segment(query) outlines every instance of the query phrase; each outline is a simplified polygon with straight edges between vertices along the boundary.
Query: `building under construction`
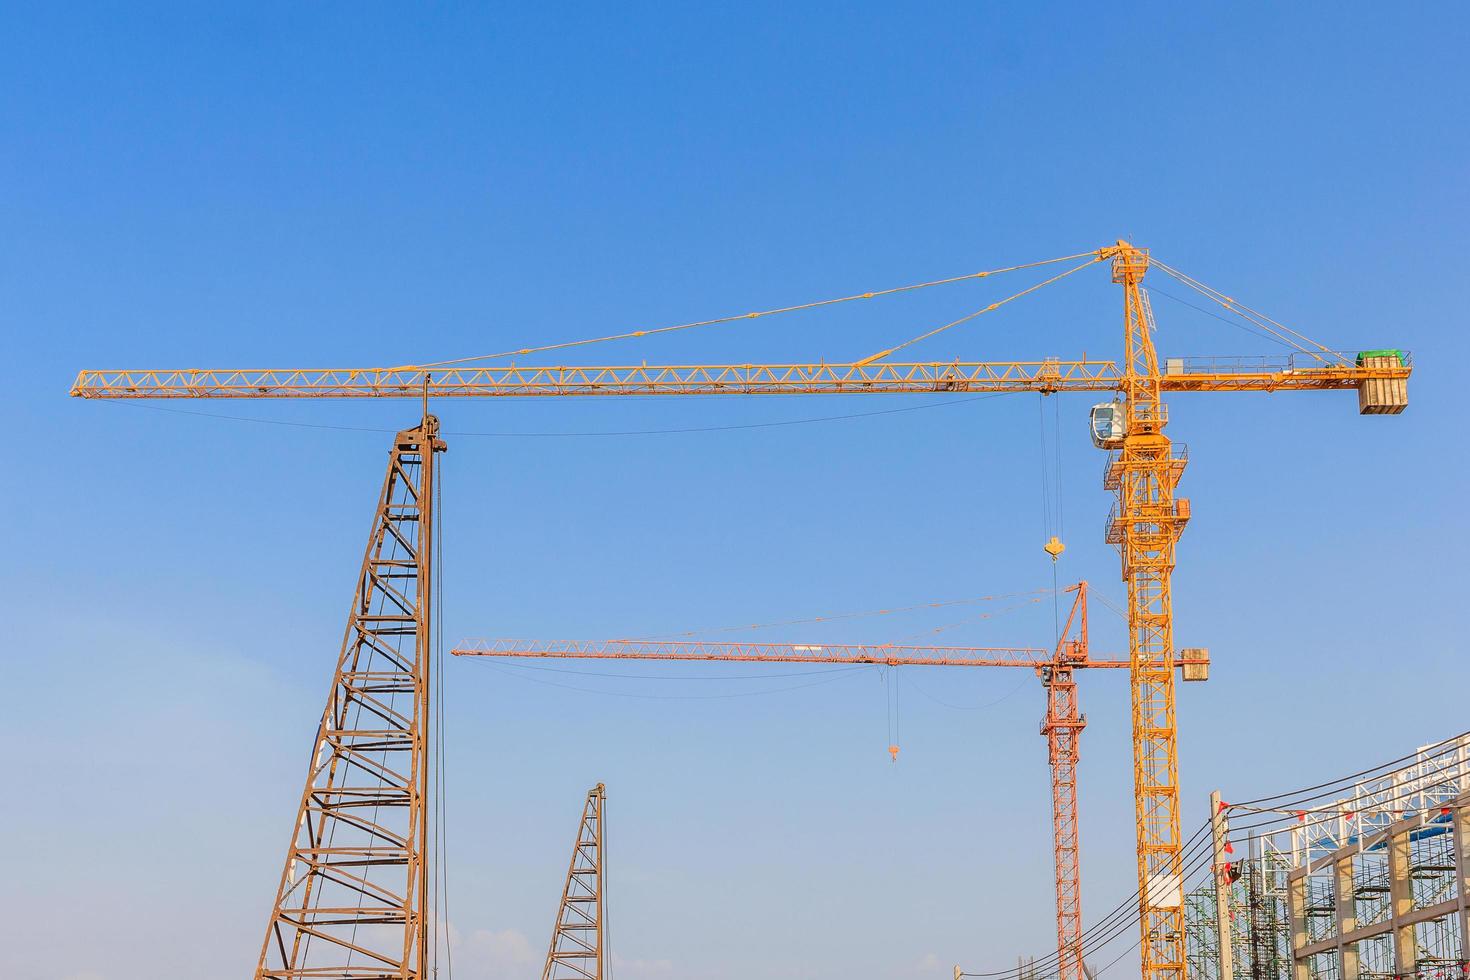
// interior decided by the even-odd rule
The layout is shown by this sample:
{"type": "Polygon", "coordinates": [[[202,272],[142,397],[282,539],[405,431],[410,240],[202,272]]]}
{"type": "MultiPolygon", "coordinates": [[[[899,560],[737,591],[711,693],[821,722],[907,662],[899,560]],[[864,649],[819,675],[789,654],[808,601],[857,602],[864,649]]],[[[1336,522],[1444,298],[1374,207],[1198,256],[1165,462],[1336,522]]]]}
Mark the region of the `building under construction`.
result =
{"type": "Polygon", "coordinates": [[[1369,772],[1303,792],[1232,804],[1216,795],[1209,845],[1212,873],[1185,897],[1187,949],[1190,976],[1210,980],[1385,980],[1416,976],[1439,980],[1456,980],[1470,974],[1470,843],[1470,733],[1430,746],[1369,772]]]}

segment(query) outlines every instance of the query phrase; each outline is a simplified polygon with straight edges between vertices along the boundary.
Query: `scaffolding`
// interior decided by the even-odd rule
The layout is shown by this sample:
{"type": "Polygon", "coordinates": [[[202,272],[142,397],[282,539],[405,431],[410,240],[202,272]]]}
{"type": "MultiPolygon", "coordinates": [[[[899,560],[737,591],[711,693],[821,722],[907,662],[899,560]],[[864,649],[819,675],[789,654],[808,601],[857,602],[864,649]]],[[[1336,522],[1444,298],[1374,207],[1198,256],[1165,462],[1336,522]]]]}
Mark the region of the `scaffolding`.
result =
{"type": "Polygon", "coordinates": [[[1186,895],[1186,947],[1191,979],[1230,980],[1465,980],[1470,976],[1470,908],[1470,734],[1420,748],[1400,765],[1306,799],[1310,806],[1236,806],[1228,810],[1241,815],[1270,814],[1260,831],[1231,842],[1222,809],[1216,843],[1215,878],[1186,895]],[[1243,844],[1246,854],[1233,860],[1226,857],[1243,844]]]}
{"type": "Polygon", "coordinates": [[[1228,964],[1229,980],[1284,980],[1291,949],[1286,908],[1286,883],[1291,868],[1288,856],[1281,853],[1269,838],[1253,837],[1247,839],[1248,856],[1216,871],[1225,877],[1219,888],[1213,879],[1186,893],[1186,947],[1190,980],[1222,980],[1222,963],[1228,964]],[[1228,927],[1222,931],[1230,938],[1230,956],[1222,958],[1220,944],[1221,895],[1228,927]]]}

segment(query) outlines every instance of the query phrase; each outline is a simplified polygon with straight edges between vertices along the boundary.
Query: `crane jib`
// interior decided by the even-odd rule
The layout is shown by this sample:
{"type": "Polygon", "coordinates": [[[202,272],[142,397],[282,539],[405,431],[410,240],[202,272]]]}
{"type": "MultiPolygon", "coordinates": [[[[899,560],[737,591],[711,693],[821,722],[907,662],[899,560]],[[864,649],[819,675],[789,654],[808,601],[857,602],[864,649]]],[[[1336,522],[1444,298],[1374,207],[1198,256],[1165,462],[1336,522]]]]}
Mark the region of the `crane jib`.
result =
{"type": "MultiPolygon", "coordinates": [[[[314,369],[83,370],[70,391],[75,397],[116,399],[291,398],[490,397],[540,397],[699,394],[861,394],[1107,391],[1124,390],[1124,373],[1114,361],[1045,359],[1037,361],[840,364],[567,366],[505,366],[430,370],[415,368],[314,369]]],[[[1372,389],[1376,401],[1406,402],[1406,381],[1412,370],[1407,356],[1358,358],[1346,353],[1332,357],[1238,358],[1163,358],[1159,381],[1164,392],[1372,389]]]]}

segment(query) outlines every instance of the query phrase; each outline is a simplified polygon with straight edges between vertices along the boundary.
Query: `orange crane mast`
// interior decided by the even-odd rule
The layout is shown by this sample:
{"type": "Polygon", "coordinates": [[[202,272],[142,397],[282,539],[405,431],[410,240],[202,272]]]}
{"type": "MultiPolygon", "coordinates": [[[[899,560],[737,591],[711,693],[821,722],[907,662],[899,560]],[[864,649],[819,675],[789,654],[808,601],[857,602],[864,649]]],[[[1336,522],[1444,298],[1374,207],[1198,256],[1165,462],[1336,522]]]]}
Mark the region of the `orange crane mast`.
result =
{"type": "MultiPolygon", "coordinates": [[[[827,393],[1114,392],[1122,401],[1093,408],[1092,433],[1095,444],[1113,453],[1104,482],[1117,496],[1106,538],[1118,546],[1127,593],[1141,961],[1143,980],[1184,980],[1184,936],[1171,581],[1178,539],[1191,514],[1188,500],[1175,494],[1186,456],[1164,433],[1168,422],[1165,393],[1357,390],[1359,414],[1400,414],[1406,406],[1410,359],[1398,349],[1340,353],[1314,342],[1155,259],[1145,249],[1121,240],[1088,253],[786,308],[539,348],[545,350],[653,334],[853,301],[1083,257],[1083,264],[950,323],[861,360],[846,363],[593,366],[461,366],[474,357],[440,365],[336,369],[201,369],[81,370],[70,392],[76,397],[112,399],[227,398],[486,397],[827,393]],[[1124,354],[1120,362],[1082,358],[995,362],[893,361],[892,354],[1089,266],[1106,261],[1123,293],[1124,354]],[[1154,344],[1155,323],[1141,281],[1153,265],[1297,350],[1285,358],[1224,359],[1160,358],[1154,344]]],[[[492,356],[507,357],[535,352],[528,348],[492,356]]]]}

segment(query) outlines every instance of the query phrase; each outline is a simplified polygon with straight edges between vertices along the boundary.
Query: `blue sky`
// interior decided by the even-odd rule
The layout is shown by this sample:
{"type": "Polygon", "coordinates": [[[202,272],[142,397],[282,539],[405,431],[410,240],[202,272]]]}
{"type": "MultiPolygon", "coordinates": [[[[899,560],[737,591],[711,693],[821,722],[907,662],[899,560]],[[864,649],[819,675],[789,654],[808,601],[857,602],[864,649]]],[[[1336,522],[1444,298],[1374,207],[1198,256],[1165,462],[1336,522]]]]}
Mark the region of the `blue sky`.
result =
{"type": "MultiPolygon", "coordinates": [[[[254,962],[388,444],[415,411],[407,404],[170,405],[286,426],[68,400],[74,371],[88,367],[380,365],[447,358],[793,303],[1082,251],[1127,235],[1169,262],[1336,348],[1403,347],[1416,356],[1411,409],[1399,418],[1358,418],[1352,394],[1174,397],[1171,434],[1192,452],[1182,491],[1195,505],[1175,576],[1179,642],[1213,650],[1215,678],[1180,692],[1185,824],[1203,819],[1206,794],[1272,792],[1354,770],[1463,729],[1464,397],[1468,142],[1462,4],[1141,5],[443,5],[408,12],[388,5],[55,5],[8,10],[0,44],[0,283],[11,364],[0,398],[11,435],[12,558],[1,572],[11,609],[2,755],[14,789],[0,821],[14,847],[0,889],[0,974],[44,980],[238,976],[254,962]]],[[[1039,684],[1023,674],[908,671],[899,680],[900,762],[887,761],[887,679],[865,670],[812,687],[786,669],[587,670],[628,675],[575,677],[456,660],[447,666],[451,911],[466,980],[537,976],[583,792],[609,784],[616,949],[623,978],[947,977],[950,964],[997,968],[1051,944],[1049,832],[1039,684]]],[[[448,637],[648,635],[1047,588],[1036,396],[953,404],[918,398],[587,400],[445,404],[445,624],[448,637]],[[920,411],[773,427],[641,436],[525,435],[738,426],[917,406],[920,411]]],[[[1030,284],[998,278],[845,309],[589,349],[582,361],[718,362],[860,357],[1030,284]]],[[[1108,910],[1134,886],[1125,683],[1113,675],[1082,678],[1084,894],[1092,912],[1108,910]]],[[[1122,343],[1117,292],[1099,268],[913,349],[924,358],[1116,355],[1122,343]]],[[[1061,401],[1062,582],[1083,578],[1117,601],[1117,558],[1101,539],[1109,502],[1084,426],[1089,397],[1061,401]]],[[[1272,345],[1177,303],[1183,288],[1166,280],[1154,295],[1164,355],[1274,353],[1272,345]]],[[[872,617],[751,634],[770,639],[889,642],[963,617],[872,617]]],[[[954,643],[1047,643],[1052,610],[1037,604],[941,634],[954,643]]],[[[1119,620],[1096,608],[1094,650],[1121,649],[1119,620]]]]}

